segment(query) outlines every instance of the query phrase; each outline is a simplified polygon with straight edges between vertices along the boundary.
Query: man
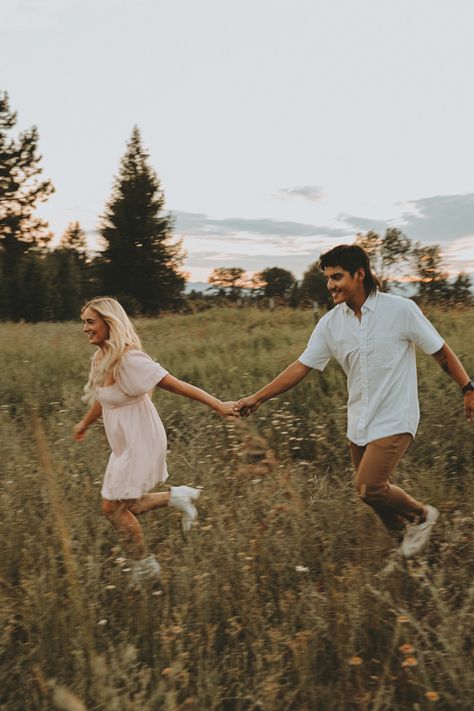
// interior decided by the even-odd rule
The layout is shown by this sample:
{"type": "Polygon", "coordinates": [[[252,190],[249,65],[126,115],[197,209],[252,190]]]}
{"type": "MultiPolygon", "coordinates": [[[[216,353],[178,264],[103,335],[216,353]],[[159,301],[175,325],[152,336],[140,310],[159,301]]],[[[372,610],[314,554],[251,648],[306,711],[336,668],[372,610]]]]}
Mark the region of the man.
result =
{"type": "Polygon", "coordinates": [[[339,245],[321,256],[320,265],[327,278],[327,285],[335,305],[317,324],[302,355],[272,381],[254,394],[238,401],[237,405],[243,417],[253,413],[265,401],[295,386],[313,369],[323,371],[331,357],[337,360],[346,373],[348,384],[348,423],[347,432],[351,456],[356,472],[356,488],[362,500],[373,508],[389,531],[402,530],[403,537],[400,549],[405,557],[414,556],[426,546],[439,513],[436,508],[418,501],[390,482],[390,477],[415,435],[419,420],[415,344],[434,358],[462,390],[466,418],[470,423],[474,410],[474,385],[458,358],[412,300],[379,292],[377,278],[372,274],[368,257],[359,245],[339,245]]]}

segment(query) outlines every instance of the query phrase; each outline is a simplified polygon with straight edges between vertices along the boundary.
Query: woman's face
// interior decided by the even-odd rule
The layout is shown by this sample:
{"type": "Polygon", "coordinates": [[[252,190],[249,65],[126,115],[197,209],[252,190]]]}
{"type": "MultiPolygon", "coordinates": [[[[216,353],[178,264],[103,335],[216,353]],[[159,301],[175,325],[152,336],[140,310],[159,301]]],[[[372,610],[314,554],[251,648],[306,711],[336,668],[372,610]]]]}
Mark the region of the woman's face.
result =
{"type": "Polygon", "coordinates": [[[99,347],[103,347],[104,343],[109,337],[109,328],[106,323],[96,311],[90,307],[88,307],[82,312],[83,331],[87,336],[90,343],[99,347]]]}

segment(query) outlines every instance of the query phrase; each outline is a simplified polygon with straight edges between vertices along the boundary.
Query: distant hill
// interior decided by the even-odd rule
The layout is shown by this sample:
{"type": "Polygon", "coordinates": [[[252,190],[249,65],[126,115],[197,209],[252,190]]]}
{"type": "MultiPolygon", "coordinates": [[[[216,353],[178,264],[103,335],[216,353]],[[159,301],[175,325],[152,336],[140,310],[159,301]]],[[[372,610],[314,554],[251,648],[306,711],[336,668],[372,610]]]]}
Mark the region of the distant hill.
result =
{"type": "Polygon", "coordinates": [[[185,293],[189,293],[193,291],[199,292],[203,292],[210,286],[208,283],[204,282],[188,282],[185,287],[185,293]]]}

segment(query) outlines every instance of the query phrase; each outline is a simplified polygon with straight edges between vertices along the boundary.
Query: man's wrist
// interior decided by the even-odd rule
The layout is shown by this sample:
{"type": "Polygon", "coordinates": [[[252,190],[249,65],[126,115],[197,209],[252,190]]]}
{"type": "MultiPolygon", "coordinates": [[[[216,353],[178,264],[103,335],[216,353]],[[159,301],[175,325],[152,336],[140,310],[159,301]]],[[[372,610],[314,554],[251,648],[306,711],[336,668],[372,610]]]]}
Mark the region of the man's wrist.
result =
{"type": "Polygon", "coordinates": [[[470,391],[474,391],[474,382],[471,380],[469,380],[461,389],[461,390],[463,394],[464,395],[470,391]]]}

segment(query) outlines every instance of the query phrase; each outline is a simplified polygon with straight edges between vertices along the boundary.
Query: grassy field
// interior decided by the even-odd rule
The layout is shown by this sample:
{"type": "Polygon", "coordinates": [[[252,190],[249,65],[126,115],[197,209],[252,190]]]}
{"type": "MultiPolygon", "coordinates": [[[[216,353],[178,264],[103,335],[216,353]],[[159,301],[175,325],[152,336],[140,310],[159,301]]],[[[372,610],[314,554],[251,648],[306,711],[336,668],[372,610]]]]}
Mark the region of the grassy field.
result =
{"type": "MultiPolygon", "coordinates": [[[[150,546],[163,566],[162,590],[137,590],[131,585],[129,564],[100,513],[100,486],[109,451],[101,425],[93,426],[84,444],[73,443],[70,430],[85,410],[81,398],[91,350],[78,324],[0,325],[0,390],[1,448],[0,531],[2,546],[0,577],[0,710],[5,711],[162,711],[260,711],[472,709],[474,617],[474,426],[465,423],[459,390],[429,357],[419,355],[419,379],[422,420],[417,438],[397,470],[397,481],[414,495],[441,508],[442,515],[426,555],[405,563],[390,551],[394,545],[372,513],[355,495],[345,438],[345,377],[333,363],[322,374],[312,373],[297,388],[262,407],[251,419],[229,424],[204,407],[158,390],[154,398],[168,433],[170,484],[202,486],[199,525],[184,539],[177,513],[166,508],[142,518],[150,546]]],[[[228,400],[253,392],[302,352],[313,326],[310,312],[213,309],[197,314],[136,321],[147,351],[174,374],[228,400]]],[[[428,314],[474,375],[474,314],[470,311],[428,314]]]]}

